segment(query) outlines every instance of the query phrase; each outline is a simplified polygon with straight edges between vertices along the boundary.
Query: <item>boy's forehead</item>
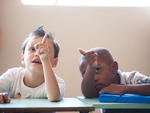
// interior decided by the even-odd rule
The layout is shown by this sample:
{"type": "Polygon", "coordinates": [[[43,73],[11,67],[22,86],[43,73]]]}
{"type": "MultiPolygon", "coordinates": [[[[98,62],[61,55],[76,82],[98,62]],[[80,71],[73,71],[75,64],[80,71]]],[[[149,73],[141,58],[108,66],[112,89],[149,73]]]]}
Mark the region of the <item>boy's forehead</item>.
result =
{"type": "Polygon", "coordinates": [[[29,41],[28,43],[34,43],[42,41],[43,37],[32,37],[29,41]]]}
{"type": "MultiPolygon", "coordinates": [[[[28,41],[28,45],[33,45],[37,43],[42,42],[43,37],[34,37],[32,38],[28,41]]],[[[47,37],[46,42],[49,43],[50,42],[51,44],[51,39],[50,41],[47,37]],[[49,40],[49,41],[48,42],[48,40],[49,40]]]]}
{"type": "MultiPolygon", "coordinates": [[[[106,59],[101,56],[101,54],[96,54],[98,55],[97,58],[96,62],[100,65],[102,65],[106,63],[106,59]]],[[[79,63],[80,67],[86,67],[87,65],[87,60],[85,56],[82,56],[80,61],[80,65],[79,63]]]]}

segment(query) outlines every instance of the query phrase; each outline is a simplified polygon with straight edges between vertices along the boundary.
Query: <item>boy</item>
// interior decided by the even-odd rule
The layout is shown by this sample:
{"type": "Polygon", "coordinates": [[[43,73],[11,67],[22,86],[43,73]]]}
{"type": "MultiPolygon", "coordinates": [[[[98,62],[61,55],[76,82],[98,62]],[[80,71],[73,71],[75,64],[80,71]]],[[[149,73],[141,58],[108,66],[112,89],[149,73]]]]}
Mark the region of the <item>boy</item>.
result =
{"type": "MultiPolygon", "coordinates": [[[[132,93],[144,95],[150,95],[150,77],[144,75],[140,73],[135,71],[131,72],[119,72],[118,69],[118,63],[115,61],[114,60],[112,56],[108,50],[104,48],[94,48],[87,51],[80,49],[79,50],[82,55],[82,56],[79,63],[79,68],[81,73],[83,77],[81,88],[83,95],[88,98],[97,97],[99,96],[97,95],[104,93],[117,94],[132,93]]],[[[124,109],[106,109],[106,110],[102,112],[109,113],[146,113],[150,112],[150,110],[138,110],[130,109],[132,110],[124,109]]]]}
{"type": "Polygon", "coordinates": [[[1,92],[7,92],[9,96],[9,97],[14,98],[48,98],[49,101],[56,101],[60,100],[63,96],[64,94],[65,84],[63,80],[54,73],[53,68],[55,68],[57,64],[58,60],[59,49],[59,45],[51,34],[47,34],[43,29],[43,27],[39,27],[38,29],[31,33],[28,37],[24,42],[22,46],[22,52],[21,61],[24,66],[25,67],[14,68],[10,69],[0,76],[0,92],[2,94],[1,92]]]}

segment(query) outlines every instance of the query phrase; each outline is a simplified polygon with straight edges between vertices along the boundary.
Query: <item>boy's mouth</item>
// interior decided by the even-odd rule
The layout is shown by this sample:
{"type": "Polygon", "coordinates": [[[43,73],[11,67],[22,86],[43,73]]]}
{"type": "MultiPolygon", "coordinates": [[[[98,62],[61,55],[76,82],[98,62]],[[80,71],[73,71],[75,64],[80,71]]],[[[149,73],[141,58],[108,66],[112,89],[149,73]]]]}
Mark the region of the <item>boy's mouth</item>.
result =
{"type": "Polygon", "coordinates": [[[32,63],[42,64],[42,62],[41,61],[36,59],[37,60],[33,60],[32,63]]]}

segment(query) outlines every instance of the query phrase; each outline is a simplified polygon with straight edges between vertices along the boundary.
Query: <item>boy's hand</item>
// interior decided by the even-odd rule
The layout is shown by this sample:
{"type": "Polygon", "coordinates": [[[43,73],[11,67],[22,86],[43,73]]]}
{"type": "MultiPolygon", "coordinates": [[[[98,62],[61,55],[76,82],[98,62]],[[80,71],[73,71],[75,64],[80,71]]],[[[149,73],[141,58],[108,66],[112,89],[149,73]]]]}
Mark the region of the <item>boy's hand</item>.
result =
{"type": "Polygon", "coordinates": [[[45,34],[41,42],[40,42],[36,44],[35,43],[36,54],[41,58],[39,59],[44,60],[48,57],[49,53],[49,47],[47,43],[46,42],[47,38],[47,34],[45,34]]]}
{"type": "Polygon", "coordinates": [[[8,95],[8,93],[0,93],[0,104],[6,103],[10,103],[11,100],[10,99],[8,95]]]}
{"type": "Polygon", "coordinates": [[[87,62],[87,64],[91,65],[95,67],[97,66],[97,53],[93,51],[89,51],[87,52],[81,49],[79,49],[79,52],[83,55],[84,55],[87,62]]]}
{"type": "Polygon", "coordinates": [[[127,87],[124,85],[114,84],[110,84],[110,85],[102,89],[99,93],[100,94],[104,93],[117,94],[121,95],[122,94],[126,93],[127,89],[126,91],[127,87]]]}

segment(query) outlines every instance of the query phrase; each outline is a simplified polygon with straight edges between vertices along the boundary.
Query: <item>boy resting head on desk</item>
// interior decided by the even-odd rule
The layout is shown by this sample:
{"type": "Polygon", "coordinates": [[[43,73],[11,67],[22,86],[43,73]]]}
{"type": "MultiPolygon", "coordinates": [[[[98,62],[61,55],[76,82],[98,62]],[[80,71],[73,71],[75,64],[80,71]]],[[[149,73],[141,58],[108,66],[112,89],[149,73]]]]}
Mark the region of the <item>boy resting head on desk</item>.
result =
{"type": "MultiPolygon", "coordinates": [[[[80,59],[79,66],[80,71],[83,78],[81,86],[81,89],[84,96],[88,98],[97,97],[98,97],[98,95],[103,93],[118,94],[132,93],[144,95],[150,95],[150,77],[144,75],[136,71],[128,72],[119,72],[118,69],[118,64],[113,58],[110,52],[105,48],[97,47],[99,48],[93,48],[87,51],[80,49],[79,50],[82,55],[80,59]]],[[[119,113],[128,113],[123,111],[119,111],[121,112],[116,112],[119,113]]],[[[114,113],[112,112],[106,112],[109,113],[114,113]]]]}
{"type": "Polygon", "coordinates": [[[58,76],[55,73],[53,69],[54,68],[56,67],[58,61],[59,47],[58,43],[50,33],[46,33],[43,29],[43,27],[39,27],[38,29],[32,32],[24,42],[22,46],[22,52],[21,61],[24,66],[25,67],[18,67],[10,69],[4,73],[0,76],[0,92],[7,92],[10,97],[13,98],[17,97],[18,99],[18,95],[22,98],[48,98],[49,101],[56,101],[60,100],[63,96],[64,94],[65,84],[63,80],[58,76]]]}

